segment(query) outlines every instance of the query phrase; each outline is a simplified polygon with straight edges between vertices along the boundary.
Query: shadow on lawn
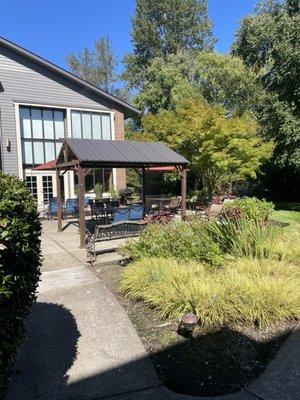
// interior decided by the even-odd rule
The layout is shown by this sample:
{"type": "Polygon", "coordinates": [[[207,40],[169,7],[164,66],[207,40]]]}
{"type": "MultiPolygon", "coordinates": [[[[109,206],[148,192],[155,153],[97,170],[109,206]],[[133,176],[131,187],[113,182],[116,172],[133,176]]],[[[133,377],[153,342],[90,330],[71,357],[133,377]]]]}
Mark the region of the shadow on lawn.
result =
{"type": "MultiPolygon", "coordinates": [[[[95,375],[87,377],[76,382],[68,383],[68,372],[77,356],[77,341],[80,336],[75,319],[69,310],[60,305],[44,303],[38,303],[33,306],[28,319],[28,339],[19,352],[14,375],[6,400],[28,400],[36,397],[43,400],[82,399],[92,399],[127,392],[130,399],[139,399],[140,390],[148,388],[150,398],[143,394],[143,399],[159,398],[157,394],[153,395],[153,391],[163,390],[155,377],[149,358],[142,358],[95,375]]],[[[262,373],[266,365],[266,361],[271,359],[289,334],[285,332],[272,339],[260,343],[238,332],[227,328],[212,334],[208,334],[194,339],[185,340],[178,344],[153,354],[152,358],[162,384],[175,392],[201,396],[221,395],[235,392],[248,385],[262,373]]],[[[165,391],[163,399],[172,399],[175,395],[165,391]]],[[[102,364],[99,353],[99,369],[102,364]]]]}

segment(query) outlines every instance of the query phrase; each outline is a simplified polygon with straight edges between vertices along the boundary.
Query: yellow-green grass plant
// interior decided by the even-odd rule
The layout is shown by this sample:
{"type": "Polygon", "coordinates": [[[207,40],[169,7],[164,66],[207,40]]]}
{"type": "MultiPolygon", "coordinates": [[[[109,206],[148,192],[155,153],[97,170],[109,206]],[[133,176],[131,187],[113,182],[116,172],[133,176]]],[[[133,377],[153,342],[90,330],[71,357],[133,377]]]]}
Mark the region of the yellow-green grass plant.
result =
{"type": "Polygon", "coordinates": [[[281,261],[251,259],[245,258],[237,260],[222,268],[213,268],[206,265],[193,262],[179,262],[174,259],[156,258],[146,258],[129,265],[123,272],[121,280],[121,288],[130,298],[143,300],[155,309],[161,317],[173,320],[180,318],[185,312],[192,311],[198,316],[200,324],[207,329],[212,329],[231,324],[244,325],[256,324],[262,328],[287,320],[299,318],[300,310],[300,280],[298,267],[290,263],[281,261]]]}

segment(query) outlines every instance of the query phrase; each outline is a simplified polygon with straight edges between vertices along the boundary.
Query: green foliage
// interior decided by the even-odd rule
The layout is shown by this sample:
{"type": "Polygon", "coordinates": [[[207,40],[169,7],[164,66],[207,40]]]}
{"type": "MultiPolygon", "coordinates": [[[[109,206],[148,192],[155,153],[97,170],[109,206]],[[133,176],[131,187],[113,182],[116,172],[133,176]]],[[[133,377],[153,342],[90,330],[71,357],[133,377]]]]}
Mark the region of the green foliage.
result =
{"type": "Polygon", "coordinates": [[[157,57],[161,57],[165,58],[170,54],[176,54],[180,51],[191,49],[196,49],[205,50],[212,49],[214,42],[212,31],[212,25],[208,16],[206,0],[163,0],[156,2],[145,0],[137,0],[135,15],[133,19],[133,28],[132,35],[134,50],[133,54],[128,54],[125,58],[126,71],[124,77],[132,87],[138,87],[144,78],[143,74],[152,60],[157,57]]]}
{"type": "Polygon", "coordinates": [[[245,198],[235,199],[233,202],[229,203],[224,206],[224,212],[234,209],[240,210],[242,214],[246,219],[255,221],[259,222],[263,222],[268,221],[274,210],[274,204],[265,200],[260,200],[254,197],[253,198],[247,197],[243,197],[245,198]]]}
{"type": "Polygon", "coordinates": [[[300,107],[299,71],[300,67],[300,14],[298,1],[286,1],[273,0],[261,2],[255,14],[244,18],[235,43],[233,47],[233,54],[240,56],[247,65],[255,69],[261,83],[266,90],[258,103],[258,115],[263,135],[268,138],[274,138],[276,143],[274,155],[274,161],[281,166],[290,166],[296,169],[300,168],[300,125],[299,121],[300,107]]]}
{"type": "Polygon", "coordinates": [[[217,185],[230,186],[234,183],[241,182],[249,178],[255,179],[261,163],[271,156],[273,146],[271,142],[264,143],[257,133],[258,128],[256,123],[250,117],[227,117],[225,112],[222,108],[209,105],[203,100],[187,100],[183,102],[174,110],[164,111],[157,115],[148,115],[142,119],[142,137],[147,139],[164,142],[184,156],[191,162],[190,169],[202,182],[206,193],[211,197],[217,185]]]}
{"type": "Polygon", "coordinates": [[[100,183],[96,183],[94,188],[95,196],[96,199],[101,199],[102,197],[102,185],[100,183]]]}
{"type": "Polygon", "coordinates": [[[154,114],[166,109],[174,109],[182,99],[198,98],[202,95],[210,104],[223,106],[230,114],[248,112],[254,110],[258,95],[262,93],[262,88],[257,82],[257,76],[249,67],[248,69],[240,58],[227,55],[222,55],[215,52],[201,52],[192,50],[169,55],[166,58],[160,57],[153,59],[143,74],[143,81],[139,92],[134,100],[137,107],[154,114]]]}
{"type": "Polygon", "coordinates": [[[108,37],[105,36],[95,41],[94,48],[90,49],[86,47],[77,55],[72,53],[67,57],[67,62],[72,72],[83,79],[102,89],[112,93],[115,88],[114,84],[118,81],[118,76],[116,72],[117,60],[112,49],[111,43],[108,37]]]}
{"type": "Polygon", "coordinates": [[[224,253],[226,253],[236,258],[241,257],[249,257],[261,259],[270,258],[281,260],[284,254],[277,246],[277,241],[283,238],[282,230],[277,227],[271,226],[262,226],[257,220],[245,219],[239,219],[236,221],[232,222],[226,217],[219,222],[213,221],[207,226],[211,239],[217,243],[224,253]]]}
{"type": "Polygon", "coordinates": [[[181,317],[184,313],[192,311],[197,315],[202,326],[209,329],[231,324],[244,325],[250,325],[257,324],[263,328],[279,322],[295,318],[299,318],[300,312],[299,286],[300,282],[299,270],[295,265],[267,260],[255,260],[240,259],[221,269],[216,270],[201,264],[194,263],[179,262],[173,259],[155,258],[145,258],[127,267],[122,274],[121,289],[130,297],[134,299],[142,299],[157,311],[164,318],[176,319],[181,317]]]}
{"type": "Polygon", "coordinates": [[[154,255],[158,257],[173,257],[179,260],[193,260],[207,263],[213,265],[220,265],[223,260],[222,254],[219,247],[206,232],[205,227],[206,223],[201,221],[193,224],[187,224],[176,221],[166,225],[156,224],[151,224],[142,233],[138,241],[128,241],[120,250],[121,254],[138,259],[145,257],[150,257],[154,255]]]}
{"type": "Polygon", "coordinates": [[[0,370],[0,398],[5,386],[5,378],[16,354],[17,349],[23,341],[25,334],[24,321],[30,306],[34,301],[36,297],[35,293],[40,275],[39,269],[41,260],[40,255],[40,233],[41,229],[35,202],[24,183],[13,177],[0,173],[0,309],[0,347],[1,351],[0,370]]]}
{"type": "Polygon", "coordinates": [[[233,258],[246,257],[263,259],[268,258],[277,260],[281,260],[286,258],[290,260],[294,257],[293,247],[286,239],[282,229],[272,225],[262,225],[258,220],[245,218],[232,222],[226,216],[220,221],[215,221],[208,222],[198,218],[192,218],[187,222],[174,221],[166,225],[152,224],[143,232],[138,240],[129,241],[121,247],[120,253],[136,260],[146,257],[170,257],[179,260],[203,262],[210,265],[219,266],[224,264],[228,258],[233,258]],[[282,242],[283,246],[277,244],[282,242]],[[289,252],[285,247],[289,247],[289,252]]]}

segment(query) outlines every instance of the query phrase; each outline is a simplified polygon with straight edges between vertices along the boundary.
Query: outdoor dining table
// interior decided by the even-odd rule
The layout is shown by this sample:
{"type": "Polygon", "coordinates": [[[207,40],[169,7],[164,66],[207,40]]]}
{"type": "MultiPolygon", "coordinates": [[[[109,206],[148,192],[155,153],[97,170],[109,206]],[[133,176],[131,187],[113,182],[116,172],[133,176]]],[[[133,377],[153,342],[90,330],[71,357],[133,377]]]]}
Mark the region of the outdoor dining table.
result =
{"type": "Polygon", "coordinates": [[[159,211],[163,211],[163,206],[167,203],[169,203],[171,199],[169,198],[158,197],[156,198],[152,198],[150,199],[153,205],[153,203],[159,204],[158,205],[159,211]]]}

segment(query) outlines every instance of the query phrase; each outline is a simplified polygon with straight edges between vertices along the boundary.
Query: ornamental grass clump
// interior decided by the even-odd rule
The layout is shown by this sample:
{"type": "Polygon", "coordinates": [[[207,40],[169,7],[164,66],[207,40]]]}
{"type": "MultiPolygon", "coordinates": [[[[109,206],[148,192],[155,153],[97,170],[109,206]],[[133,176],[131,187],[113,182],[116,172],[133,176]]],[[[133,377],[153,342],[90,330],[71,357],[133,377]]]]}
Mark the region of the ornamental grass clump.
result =
{"type": "Polygon", "coordinates": [[[263,260],[243,258],[233,262],[223,268],[212,268],[207,265],[193,262],[180,262],[173,259],[155,258],[147,258],[136,262],[126,268],[122,274],[121,288],[128,297],[144,301],[156,310],[161,317],[173,320],[178,319],[185,313],[190,311],[196,314],[199,319],[199,323],[206,329],[212,329],[232,324],[249,326],[254,324],[262,328],[281,322],[299,318],[300,312],[299,286],[300,280],[298,267],[290,263],[271,260],[263,260]]]}

